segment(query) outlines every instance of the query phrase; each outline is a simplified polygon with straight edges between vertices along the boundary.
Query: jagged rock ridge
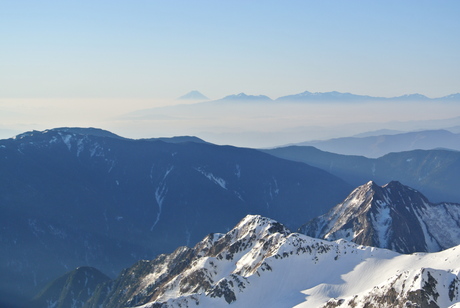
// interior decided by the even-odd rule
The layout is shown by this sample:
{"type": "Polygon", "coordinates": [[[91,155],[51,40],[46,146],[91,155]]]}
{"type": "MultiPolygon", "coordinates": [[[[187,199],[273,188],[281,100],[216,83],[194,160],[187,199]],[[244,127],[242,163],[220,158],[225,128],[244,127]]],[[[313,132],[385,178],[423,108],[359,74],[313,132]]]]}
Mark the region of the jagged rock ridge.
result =
{"type": "Polygon", "coordinates": [[[299,229],[300,233],[319,238],[330,240],[345,239],[363,245],[385,248],[404,253],[421,252],[434,252],[449,248],[460,244],[460,204],[452,203],[432,203],[419,192],[396,181],[391,182],[381,187],[371,181],[354,190],[343,202],[338,204],[327,213],[310,221],[299,229]]]}
{"type": "Polygon", "coordinates": [[[142,307],[146,308],[197,307],[227,307],[229,303],[234,307],[334,307],[339,305],[354,307],[387,307],[395,302],[393,297],[398,296],[398,302],[412,304],[416,307],[448,307],[460,300],[458,288],[459,278],[460,246],[435,254],[401,255],[393,251],[357,245],[343,240],[332,242],[316,239],[297,233],[292,233],[279,223],[267,218],[250,215],[245,218],[233,229],[225,234],[210,234],[193,248],[180,247],[173,254],[163,255],[152,261],[143,261],[124,271],[116,280],[100,285],[99,291],[84,307],[142,307]]]}

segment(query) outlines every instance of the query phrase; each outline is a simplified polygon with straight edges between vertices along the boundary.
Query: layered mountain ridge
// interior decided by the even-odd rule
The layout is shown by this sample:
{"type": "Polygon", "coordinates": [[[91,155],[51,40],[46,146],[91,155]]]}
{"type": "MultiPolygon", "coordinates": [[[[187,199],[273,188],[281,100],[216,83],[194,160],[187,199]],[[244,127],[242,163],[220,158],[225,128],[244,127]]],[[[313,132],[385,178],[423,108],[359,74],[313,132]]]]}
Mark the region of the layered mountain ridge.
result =
{"type": "Polygon", "coordinates": [[[397,181],[393,181],[381,187],[371,181],[355,189],[348,197],[325,214],[312,220],[300,228],[298,232],[314,237],[330,240],[345,239],[363,245],[385,248],[403,253],[424,252],[434,252],[446,249],[460,244],[460,204],[454,203],[432,203],[421,193],[397,181]]]}
{"type": "Polygon", "coordinates": [[[356,94],[345,92],[332,91],[328,92],[313,92],[305,91],[301,93],[283,96],[277,98],[273,100],[267,96],[263,95],[249,95],[242,93],[229,95],[216,101],[225,100],[248,100],[246,101],[255,100],[261,101],[300,102],[329,102],[327,101],[336,102],[352,102],[375,101],[436,101],[456,101],[460,100],[460,93],[458,93],[436,98],[430,98],[424,95],[418,93],[401,95],[402,96],[390,97],[380,97],[356,94]]]}
{"type": "Polygon", "coordinates": [[[371,180],[380,183],[386,183],[395,180],[423,192],[432,202],[444,202],[449,201],[460,203],[460,192],[458,188],[460,184],[458,174],[460,174],[460,152],[449,150],[415,150],[388,154],[376,159],[368,158],[361,156],[343,155],[322,151],[311,146],[290,146],[263,151],[273,155],[282,158],[305,163],[325,170],[341,178],[356,187],[371,180]]]}
{"type": "Polygon", "coordinates": [[[290,226],[299,227],[307,217],[313,218],[326,210],[330,205],[339,202],[351,187],[343,181],[317,168],[272,157],[256,150],[214,145],[190,138],[166,140],[135,140],[123,138],[101,130],[91,129],[61,128],[39,132],[35,131],[22,134],[13,139],[0,140],[0,201],[1,213],[0,262],[6,265],[0,269],[0,276],[10,278],[0,282],[0,293],[10,298],[24,297],[50,280],[78,266],[92,266],[113,277],[122,269],[141,259],[153,259],[157,254],[170,252],[181,245],[192,245],[211,232],[225,232],[249,213],[271,216],[290,226]]]}
{"type": "Polygon", "coordinates": [[[299,146],[313,146],[321,150],[346,155],[360,155],[371,158],[378,158],[390,153],[417,150],[449,149],[459,151],[460,134],[451,132],[447,130],[439,129],[437,130],[426,130],[422,131],[398,133],[399,134],[369,136],[363,137],[350,137],[336,138],[327,140],[311,141],[303,142],[296,144],[299,146]]]}
{"type": "Polygon", "coordinates": [[[0,165],[2,169],[0,203],[2,210],[1,261],[7,266],[0,275],[12,278],[4,280],[1,290],[0,303],[12,293],[11,286],[38,285],[75,267],[85,265],[96,266],[113,277],[120,268],[136,263],[112,281],[94,269],[82,267],[59,278],[31,306],[64,307],[70,303],[75,307],[224,307],[230,303],[236,307],[260,306],[269,307],[419,307],[449,307],[459,300],[459,256],[457,252],[460,236],[460,205],[453,203],[432,203],[416,190],[393,181],[381,187],[371,181],[355,189],[343,202],[337,203],[352,189],[342,181],[317,168],[272,157],[256,150],[214,145],[192,137],[132,140],[98,129],[61,128],[40,132],[28,132],[0,142],[0,165]],[[313,238],[304,234],[293,233],[279,221],[294,228],[313,218],[301,231],[327,240],[313,238]],[[194,244],[204,236],[193,248],[182,246],[170,254],[163,254],[152,260],[162,249],[194,244]],[[386,248],[405,253],[444,250],[440,253],[404,255],[370,246],[386,248]],[[248,215],[227,233],[206,233],[227,231],[249,212],[263,215],[248,215]],[[333,204],[339,204],[329,212],[316,218],[333,204]]]}

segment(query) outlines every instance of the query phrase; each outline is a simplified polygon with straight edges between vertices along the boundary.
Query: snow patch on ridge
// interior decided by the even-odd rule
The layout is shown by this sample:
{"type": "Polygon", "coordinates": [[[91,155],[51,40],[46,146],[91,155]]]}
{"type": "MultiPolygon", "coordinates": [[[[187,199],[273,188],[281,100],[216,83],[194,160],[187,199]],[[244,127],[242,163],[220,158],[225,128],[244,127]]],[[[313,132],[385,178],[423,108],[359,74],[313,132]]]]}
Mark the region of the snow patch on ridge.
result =
{"type": "MultiPolygon", "coordinates": [[[[79,139],[77,143],[77,156],[78,158],[83,151],[84,149],[84,139],[82,138],[83,139],[79,139]]],[[[86,139],[86,136],[85,137],[86,139]]]]}
{"type": "Polygon", "coordinates": [[[70,152],[72,146],[70,140],[71,142],[72,136],[73,135],[63,135],[60,131],[59,134],[61,136],[62,140],[67,147],[70,152]]]}
{"type": "Polygon", "coordinates": [[[227,184],[225,180],[221,178],[216,176],[213,174],[209,172],[204,171],[202,168],[194,168],[194,169],[202,174],[210,180],[224,189],[227,190],[227,184]]]}
{"type": "Polygon", "coordinates": [[[93,146],[90,149],[90,157],[99,157],[104,156],[103,149],[103,147],[99,144],[97,142],[91,145],[93,146]]]}
{"type": "Polygon", "coordinates": [[[388,247],[388,240],[390,236],[391,230],[392,219],[390,213],[391,209],[388,203],[377,200],[376,203],[378,205],[377,209],[377,213],[371,213],[373,227],[377,234],[379,243],[379,247],[388,247]]]}
{"type": "MultiPolygon", "coordinates": [[[[158,206],[158,212],[155,220],[153,224],[150,229],[150,231],[153,231],[153,229],[157,224],[159,222],[162,211],[163,203],[168,191],[168,189],[165,183],[165,180],[170,173],[174,168],[174,166],[170,166],[166,171],[161,181],[155,191],[155,199],[158,206]]],[[[151,176],[152,174],[152,169],[151,171],[151,176]]],[[[152,168],[153,170],[153,165],[152,168]]]]}

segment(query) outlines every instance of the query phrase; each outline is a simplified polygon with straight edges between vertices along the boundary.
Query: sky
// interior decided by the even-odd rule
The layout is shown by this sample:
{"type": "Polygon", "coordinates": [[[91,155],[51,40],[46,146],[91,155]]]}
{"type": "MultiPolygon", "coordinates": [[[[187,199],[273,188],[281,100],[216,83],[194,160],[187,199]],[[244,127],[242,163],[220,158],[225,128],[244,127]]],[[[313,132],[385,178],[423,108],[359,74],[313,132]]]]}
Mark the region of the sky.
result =
{"type": "Polygon", "coordinates": [[[263,94],[273,98],[305,91],[316,92],[338,91],[365,95],[391,97],[418,92],[430,97],[439,97],[460,92],[460,1],[391,1],[307,1],[200,1],[128,1],[106,0],[56,1],[0,0],[0,129],[17,131],[62,125],[95,126],[110,125],[108,118],[132,111],[159,106],[177,104],[176,98],[195,89],[212,99],[242,92],[255,95],[263,94]]]}

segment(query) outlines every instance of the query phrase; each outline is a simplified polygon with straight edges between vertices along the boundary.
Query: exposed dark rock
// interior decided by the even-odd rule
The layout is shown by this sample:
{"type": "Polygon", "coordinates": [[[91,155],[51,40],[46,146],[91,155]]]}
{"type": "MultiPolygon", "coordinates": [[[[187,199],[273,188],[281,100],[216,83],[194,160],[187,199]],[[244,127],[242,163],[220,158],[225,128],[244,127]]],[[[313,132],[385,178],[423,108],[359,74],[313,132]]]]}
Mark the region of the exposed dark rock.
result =
{"type": "Polygon", "coordinates": [[[343,202],[338,204],[326,214],[312,220],[300,228],[298,232],[311,236],[331,240],[336,240],[342,238],[363,245],[390,249],[402,253],[425,252],[435,252],[460,244],[460,204],[450,203],[433,204],[426,197],[419,192],[396,181],[391,182],[381,187],[372,181],[354,190],[343,202]]]}

